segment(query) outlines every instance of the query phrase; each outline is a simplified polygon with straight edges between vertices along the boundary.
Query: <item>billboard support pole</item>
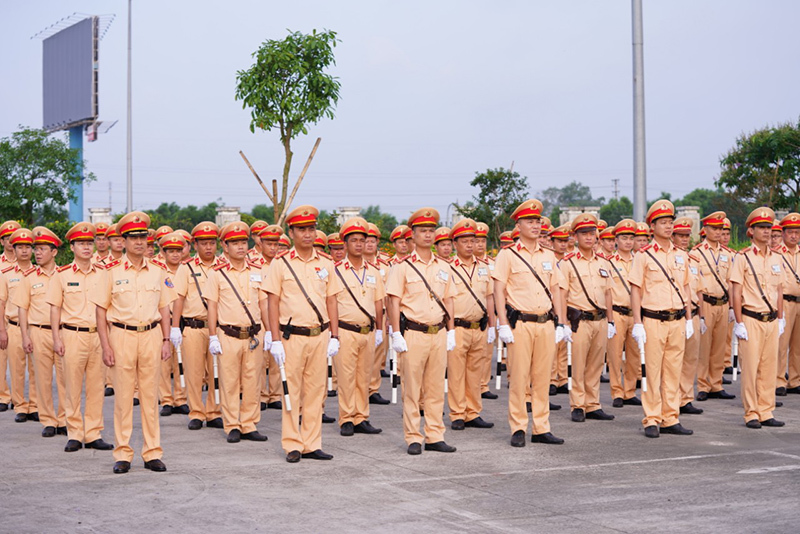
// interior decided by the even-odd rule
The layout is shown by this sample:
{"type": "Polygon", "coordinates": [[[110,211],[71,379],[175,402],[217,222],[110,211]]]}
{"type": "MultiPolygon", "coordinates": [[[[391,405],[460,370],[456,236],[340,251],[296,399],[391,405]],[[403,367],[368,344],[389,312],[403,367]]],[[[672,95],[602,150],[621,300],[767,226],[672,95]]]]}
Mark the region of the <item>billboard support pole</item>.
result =
{"type": "Polygon", "coordinates": [[[83,168],[83,135],[84,125],[73,127],[69,129],[69,145],[71,149],[77,149],[77,156],[79,167],[79,183],[70,185],[71,193],[75,195],[75,200],[70,200],[69,207],[69,219],[73,222],[79,222],[83,220],[83,181],[84,177],[83,168]]]}

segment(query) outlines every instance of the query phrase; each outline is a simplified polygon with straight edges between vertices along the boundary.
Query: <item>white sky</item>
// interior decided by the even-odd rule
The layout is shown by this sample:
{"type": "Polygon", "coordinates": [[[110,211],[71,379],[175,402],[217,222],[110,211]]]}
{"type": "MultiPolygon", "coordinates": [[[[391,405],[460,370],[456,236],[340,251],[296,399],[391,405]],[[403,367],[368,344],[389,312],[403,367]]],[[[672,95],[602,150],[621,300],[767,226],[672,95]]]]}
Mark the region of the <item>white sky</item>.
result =
{"type": "MultiPolygon", "coordinates": [[[[133,80],[134,207],[153,208],[163,201],[200,205],[221,198],[224,203],[246,209],[268,201],[237,153],[242,149],[265,180],[281,176],[283,157],[277,132],[250,134],[248,113],[234,99],[235,71],[251,66],[251,54],[264,39],[281,39],[290,30],[333,29],[342,41],[336,49],[337,66],[331,71],[343,84],[335,120],[325,119],[295,142],[292,176],[297,177],[317,136],[324,139],[294,203],[311,203],[322,209],[376,204],[402,218],[423,204],[438,208],[444,217],[450,202],[467,202],[475,192],[468,184],[477,170],[509,165],[530,180],[531,193],[577,180],[591,187],[595,196],[612,196],[612,178],[619,178],[621,194],[632,197],[632,85],[631,8],[630,1],[409,1],[313,2],[133,0],[133,80]]],[[[698,187],[713,187],[721,156],[740,133],[778,122],[796,121],[800,111],[797,55],[800,50],[800,3],[791,1],[677,0],[666,2],[644,1],[644,26],[648,199],[665,190],[679,197],[698,187]]],[[[115,213],[125,208],[126,1],[1,0],[0,11],[0,138],[10,135],[20,124],[41,127],[41,41],[30,37],[71,12],[117,15],[100,48],[100,119],[121,121],[97,142],[86,145],[85,159],[98,180],[85,189],[85,208],[107,206],[111,186],[115,213]]]]}

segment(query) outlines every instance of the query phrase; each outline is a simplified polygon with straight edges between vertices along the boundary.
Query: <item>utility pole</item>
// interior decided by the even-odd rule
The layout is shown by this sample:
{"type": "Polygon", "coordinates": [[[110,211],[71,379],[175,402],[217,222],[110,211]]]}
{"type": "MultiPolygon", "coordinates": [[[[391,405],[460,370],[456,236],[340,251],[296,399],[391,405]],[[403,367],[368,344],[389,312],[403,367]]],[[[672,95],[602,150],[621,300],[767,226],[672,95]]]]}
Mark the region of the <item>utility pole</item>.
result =
{"type": "Polygon", "coordinates": [[[638,221],[643,221],[647,210],[646,187],[645,134],[644,81],[643,50],[643,31],[642,0],[632,0],[633,69],[634,153],[634,178],[633,182],[634,200],[634,218],[638,221]]]}
{"type": "Polygon", "coordinates": [[[613,187],[613,197],[615,200],[619,200],[619,183],[620,179],[612,179],[613,187]]]}
{"type": "Polygon", "coordinates": [[[128,32],[127,55],[127,140],[126,163],[127,185],[127,212],[133,211],[132,167],[132,107],[131,56],[132,25],[131,22],[132,5],[132,0],[128,0],[128,32]]]}

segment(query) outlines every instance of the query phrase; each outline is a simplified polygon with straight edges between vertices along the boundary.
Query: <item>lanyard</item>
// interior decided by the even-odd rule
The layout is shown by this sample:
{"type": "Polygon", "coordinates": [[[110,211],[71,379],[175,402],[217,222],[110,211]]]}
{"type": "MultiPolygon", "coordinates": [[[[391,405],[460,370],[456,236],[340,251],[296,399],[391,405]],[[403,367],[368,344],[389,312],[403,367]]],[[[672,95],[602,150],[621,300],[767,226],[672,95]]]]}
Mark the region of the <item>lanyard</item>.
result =
{"type": "Polygon", "coordinates": [[[473,261],[472,269],[470,273],[466,268],[465,268],[463,263],[460,264],[461,269],[462,268],[469,278],[470,282],[472,282],[473,276],[476,268],[477,262],[473,261]]]}

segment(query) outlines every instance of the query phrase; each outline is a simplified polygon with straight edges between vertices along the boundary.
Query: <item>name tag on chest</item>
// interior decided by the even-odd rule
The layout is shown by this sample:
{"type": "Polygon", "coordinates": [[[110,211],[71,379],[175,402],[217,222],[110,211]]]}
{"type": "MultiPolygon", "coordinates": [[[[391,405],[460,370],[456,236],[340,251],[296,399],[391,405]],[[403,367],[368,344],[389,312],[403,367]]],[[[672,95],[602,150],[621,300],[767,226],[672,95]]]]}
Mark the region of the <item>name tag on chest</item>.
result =
{"type": "Polygon", "coordinates": [[[690,266],[690,271],[693,275],[697,275],[698,273],[698,269],[696,267],[690,266]]]}
{"type": "Polygon", "coordinates": [[[552,271],[552,263],[550,262],[542,262],[542,267],[543,271],[552,271]]]}
{"type": "Polygon", "coordinates": [[[728,261],[728,256],[723,254],[722,253],[719,257],[719,261],[722,262],[727,263],[728,261]]]}
{"type": "Polygon", "coordinates": [[[262,280],[261,275],[259,274],[251,274],[250,277],[250,282],[261,282],[262,280]]]}
{"type": "Polygon", "coordinates": [[[43,287],[45,285],[42,283],[36,283],[38,284],[33,284],[31,287],[31,289],[35,289],[43,287]]]}
{"type": "Polygon", "coordinates": [[[683,256],[677,255],[679,256],[675,256],[675,264],[680,266],[684,265],[684,260],[683,256]]]}
{"type": "Polygon", "coordinates": [[[610,275],[609,274],[606,270],[601,268],[600,270],[599,268],[599,273],[601,277],[606,278],[610,275]]]}
{"type": "Polygon", "coordinates": [[[127,279],[123,279],[121,280],[116,280],[115,283],[116,285],[129,284],[129,280],[127,279]]]}
{"type": "Polygon", "coordinates": [[[779,264],[775,264],[771,266],[772,268],[772,272],[776,274],[779,274],[781,271],[780,265],[779,264]]]}
{"type": "Polygon", "coordinates": [[[365,282],[366,284],[375,286],[374,285],[376,284],[376,277],[373,275],[366,275],[365,282]]]}
{"type": "Polygon", "coordinates": [[[486,268],[479,268],[477,271],[479,277],[483,277],[488,275],[488,272],[486,268]]]}
{"type": "Polygon", "coordinates": [[[324,280],[328,277],[329,273],[328,272],[325,268],[321,268],[321,269],[315,272],[320,280],[324,280]]]}
{"type": "Polygon", "coordinates": [[[449,277],[448,273],[442,270],[440,270],[437,274],[437,278],[446,283],[449,277]]]}
{"type": "Polygon", "coordinates": [[[68,282],[67,285],[69,287],[77,287],[81,284],[78,282],[68,282]]]}

